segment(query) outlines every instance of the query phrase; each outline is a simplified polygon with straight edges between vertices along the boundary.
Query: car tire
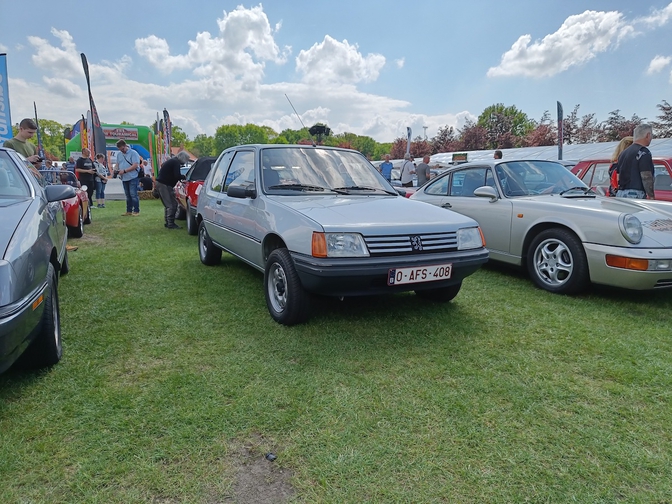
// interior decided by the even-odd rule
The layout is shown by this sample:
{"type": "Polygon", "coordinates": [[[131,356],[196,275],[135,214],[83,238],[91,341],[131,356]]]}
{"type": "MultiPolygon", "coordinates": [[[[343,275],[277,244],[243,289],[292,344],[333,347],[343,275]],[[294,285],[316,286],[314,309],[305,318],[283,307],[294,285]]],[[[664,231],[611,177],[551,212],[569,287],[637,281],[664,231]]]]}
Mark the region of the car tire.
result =
{"type": "Polygon", "coordinates": [[[184,208],[178,204],[177,209],[175,215],[175,219],[180,220],[184,220],[185,218],[186,213],[184,208]]]}
{"type": "Polygon", "coordinates": [[[87,205],[87,210],[86,215],[83,221],[83,224],[91,224],[92,220],[91,205],[90,201],[88,207],[87,205]]]}
{"type": "Polygon", "coordinates": [[[69,262],[69,258],[67,249],[66,249],[60,268],[59,276],[63,277],[61,276],[68,274],[70,270],[69,262]]]}
{"type": "Polygon", "coordinates": [[[198,234],[198,227],[195,216],[193,215],[191,206],[187,201],[186,217],[186,221],[187,233],[190,235],[194,235],[198,234]]]}
{"type": "Polygon", "coordinates": [[[529,275],[536,286],[553,293],[566,294],[574,294],[585,289],[589,280],[589,271],[585,251],[579,238],[573,232],[563,229],[555,228],[543,231],[536,236],[530,245],[527,255],[527,267],[529,275]]]}
{"type": "Polygon", "coordinates": [[[40,330],[36,338],[32,343],[27,353],[25,362],[32,367],[37,368],[49,367],[59,362],[62,356],[62,344],[60,324],[60,311],[56,271],[52,263],[49,264],[48,274],[49,294],[46,299],[40,330]]]}
{"type": "Polygon", "coordinates": [[[286,247],[275,250],[270,254],[266,263],[264,276],[265,296],[268,310],[272,318],[278,323],[289,326],[303,322],[307,319],[309,311],[309,296],[301,284],[292,259],[286,247]]]}
{"type": "Polygon", "coordinates": [[[207,232],[204,222],[201,222],[198,231],[198,240],[199,256],[202,263],[209,266],[218,264],[221,260],[222,250],[214,245],[207,232]]]}
{"type": "Polygon", "coordinates": [[[455,298],[461,289],[462,282],[461,282],[454,285],[438,288],[420,290],[416,290],[415,294],[422,299],[437,302],[448,302],[455,298]]]}
{"type": "Polygon", "coordinates": [[[78,225],[75,227],[68,227],[68,237],[75,238],[82,238],[84,230],[83,225],[83,210],[80,204],[78,215],[78,225]]]}

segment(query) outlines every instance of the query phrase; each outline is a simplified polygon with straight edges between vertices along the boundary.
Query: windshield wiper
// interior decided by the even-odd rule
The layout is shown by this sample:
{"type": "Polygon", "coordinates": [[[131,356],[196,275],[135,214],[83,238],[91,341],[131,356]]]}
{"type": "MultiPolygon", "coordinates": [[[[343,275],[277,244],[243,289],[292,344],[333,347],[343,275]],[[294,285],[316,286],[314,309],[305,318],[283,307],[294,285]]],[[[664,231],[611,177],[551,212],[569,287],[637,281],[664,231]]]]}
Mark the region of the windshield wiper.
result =
{"type": "Polygon", "coordinates": [[[320,192],[330,190],[324,187],[312,185],[303,184],[299,184],[295,183],[296,184],[282,184],[270,186],[266,189],[282,189],[302,191],[315,191],[320,192]]]}
{"type": "Polygon", "coordinates": [[[339,193],[343,194],[347,194],[351,191],[375,191],[373,192],[381,191],[387,194],[393,195],[397,195],[397,193],[386,190],[382,188],[377,188],[365,186],[348,186],[344,187],[333,188],[332,190],[339,193]]]}
{"type": "Polygon", "coordinates": [[[580,191],[585,195],[589,193],[587,192],[592,191],[590,187],[574,186],[576,187],[572,187],[560,192],[559,195],[561,196],[569,192],[574,191],[580,191]]]}

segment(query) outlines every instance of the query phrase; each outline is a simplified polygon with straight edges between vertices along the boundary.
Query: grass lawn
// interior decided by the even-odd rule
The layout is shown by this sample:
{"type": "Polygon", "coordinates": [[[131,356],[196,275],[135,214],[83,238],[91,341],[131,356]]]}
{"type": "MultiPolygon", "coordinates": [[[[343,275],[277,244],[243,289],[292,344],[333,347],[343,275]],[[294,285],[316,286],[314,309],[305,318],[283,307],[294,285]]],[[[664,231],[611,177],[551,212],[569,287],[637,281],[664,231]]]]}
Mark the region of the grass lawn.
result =
{"type": "Polygon", "coordinates": [[[672,499],[672,291],[645,293],[597,289],[577,297],[556,296],[534,288],[526,277],[514,271],[487,267],[466,280],[457,299],[446,305],[423,302],[412,294],[371,298],[317,301],[309,323],[289,328],[274,323],[266,310],[261,274],[225,253],[220,266],[206,267],[199,262],[196,237],[164,229],[160,201],[142,201],[140,217],[120,217],[125,204],[112,201],[103,209],[94,209],[94,220],[70,256],[71,272],[59,282],[65,358],[48,371],[11,370],[0,376],[0,503],[89,503],[350,502],[500,502],[665,503],[672,499]],[[268,451],[278,456],[274,463],[263,459],[268,451]],[[266,489],[272,500],[254,496],[266,489]]]}

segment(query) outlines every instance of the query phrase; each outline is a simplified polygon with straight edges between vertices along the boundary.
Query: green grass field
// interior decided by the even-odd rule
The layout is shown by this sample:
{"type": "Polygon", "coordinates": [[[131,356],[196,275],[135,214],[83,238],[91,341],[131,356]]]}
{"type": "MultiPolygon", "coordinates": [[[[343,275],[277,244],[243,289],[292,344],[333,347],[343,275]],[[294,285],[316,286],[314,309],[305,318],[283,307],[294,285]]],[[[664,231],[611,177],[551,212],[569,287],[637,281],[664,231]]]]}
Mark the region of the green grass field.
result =
{"type": "Polygon", "coordinates": [[[121,217],[123,202],[108,202],[106,209],[94,209],[94,220],[70,256],[71,272],[59,282],[65,358],[48,371],[11,370],[0,376],[0,503],[192,503],[255,502],[252,487],[267,488],[273,502],[441,502],[474,503],[494,502],[669,503],[672,498],[672,291],[645,293],[598,289],[577,297],[556,296],[534,288],[524,274],[488,266],[466,280],[458,297],[449,304],[426,303],[412,294],[345,300],[319,299],[307,324],[288,328],[272,322],[265,305],[261,274],[225,253],[220,266],[206,267],[199,262],[196,237],[164,228],[160,201],[142,201],[140,217],[121,217]],[[275,463],[264,460],[266,451],[278,455],[275,463]],[[249,468],[268,470],[256,479],[249,468]]]}

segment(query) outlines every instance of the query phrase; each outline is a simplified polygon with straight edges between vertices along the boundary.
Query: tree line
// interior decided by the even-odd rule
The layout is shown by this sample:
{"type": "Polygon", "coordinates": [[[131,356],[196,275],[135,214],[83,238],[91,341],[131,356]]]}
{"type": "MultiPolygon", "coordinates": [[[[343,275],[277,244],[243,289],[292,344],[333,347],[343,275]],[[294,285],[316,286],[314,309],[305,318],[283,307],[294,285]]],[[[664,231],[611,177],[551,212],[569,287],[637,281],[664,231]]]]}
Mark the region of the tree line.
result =
{"type": "MultiPolygon", "coordinates": [[[[475,121],[469,120],[459,129],[447,125],[440,128],[433,138],[414,137],[411,141],[410,152],[416,158],[437,153],[556,145],[558,137],[557,123],[547,110],[537,122],[515,107],[499,103],[487,107],[475,121]]],[[[314,142],[324,145],[355,149],[371,160],[379,160],[389,153],[393,159],[402,158],[406,152],[407,137],[400,137],[389,143],[380,143],[370,137],[347,132],[334,134],[326,124],[317,123],[310,128],[286,129],[278,133],[268,126],[231,124],[219,126],[213,135],[199,134],[192,139],[177,125],[173,123],[172,136],[172,147],[182,146],[196,156],[215,156],[231,146],[253,143],[268,144],[310,144],[314,142]]],[[[647,120],[634,114],[627,120],[618,109],[609,113],[606,120],[598,122],[594,113],[579,115],[580,104],[564,117],[563,144],[579,144],[615,141],[632,134],[635,127],[647,120]]],[[[41,118],[39,125],[43,145],[47,157],[53,160],[65,160],[65,146],[64,129],[72,126],[41,118]]],[[[660,113],[651,123],[654,129],[654,138],[672,138],[672,106],[664,99],[657,107],[660,113]]],[[[14,126],[15,135],[19,126],[14,126]]]]}

